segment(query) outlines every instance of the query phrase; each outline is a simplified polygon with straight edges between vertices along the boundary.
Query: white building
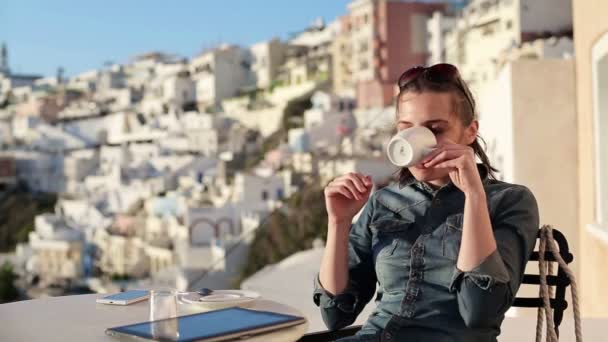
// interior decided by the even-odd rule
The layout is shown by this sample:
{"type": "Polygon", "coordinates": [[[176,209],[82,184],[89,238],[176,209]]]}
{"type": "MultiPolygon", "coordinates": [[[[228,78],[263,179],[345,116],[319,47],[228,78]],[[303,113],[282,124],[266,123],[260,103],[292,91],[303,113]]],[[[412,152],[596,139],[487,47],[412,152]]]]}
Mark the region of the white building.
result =
{"type": "Polygon", "coordinates": [[[308,152],[310,149],[310,140],[308,132],[303,128],[293,128],[288,131],[288,140],[289,146],[291,151],[298,153],[308,152]]]}
{"type": "Polygon", "coordinates": [[[357,126],[355,117],[349,112],[326,112],[322,118],[323,120],[321,124],[314,124],[307,130],[309,138],[310,145],[313,150],[330,152],[328,153],[332,154],[338,153],[340,144],[343,138],[350,135],[355,130],[357,126]]]}
{"type": "Polygon", "coordinates": [[[84,232],[86,241],[91,241],[93,240],[95,230],[108,228],[112,222],[112,218],[103,214],[100,209],[87,199],[70,199],[60,198],[57,202],[55,208],[56,215],[60,217],[72,227],[84,232]]]}
{"type": "Polygon", "coordinates": [[[446,51],[446,35],[448,32],[456,27],[457,18],[449,16],[437,10],[427,22],[428,40],[428,47],[430,55],[427,62],[427,65],[432,65],[445,62],[447,60],[446,51]]]}
{"type": "Polygon", "coordinates": [[[158,52],[151,52],[134,57],[132,62],[124,66],[124,71],[127,76],[126,82],[127,86],[141,91],[145,91],[149,83],[155,79],[160,74],[172,69],[179,68],[182,61],[176,56],[158,52]]]}
{"type": "Polygon", "coordinates": [[[145,246],[140,237],[131,237],[120,235],[116,235],[109,232],[105,229],[96,230],[95,243],[101,251],[101,259],[98,264],[103,272],[112,275],[130,275],[136,277],[141,277],[147,274],[149,270],[148,258],[147,258],[144,250],[145,246]]]}
{"type": "Polygon", "coordinates": [[[251,46],[252,62],[251,69],[255,76],[256,86],[263,89],[268,88],[277,78],[280,66],[285,62],[286,45],[277,38],[271,39],[273,40],[258,43],[251,46]]]}
{"type": "Polygon", "coordinates": [[[184,105],[195,102],[196,98],[195,84],[190,77],[189,72],[185,69],[173,74],[164,74],[159,76],[148,84],[141,103],[141,108],[144,113],[154,115],[166,114],[170,111],[176,111],[181,112],[184,105]]]}
{"type": "Polygon", "coordinates": [[[126,78],[127,76],[124,71],[123,66],[115,64],[111,66],[110,70],[104,70],[100,72],[99,77],[98,83],[96,91],[99,92],[103,92],[114,89],[124,88],[126,85],[126,78]]]}
{"type": "Polygon", "coordinates": [[[94,150],[81,150],[72,152],[65,156],[63,162],[63,174],[66,180],[66,192],[79,193],[85,189],[82,186],[86,177],[95,173],[99,166],[99,154],[94,150]]]}
{"type": "Polygon", "coordinates": [[[102,112],[102,108],[97,102],[84,100],[85,101],[75,101],[71,102],[68,106],[60,111],[57,115],[57,119],[71,119],[87,117],[92,116],[99,116],[102,112]]]}
{"type": "Polygon", "coordinates": [[[136,115],[126,112],[118,112],[99,117],[91,117],[60,123],[55,126],[61,127],[63,131],[67,132],[75,136],[79,137],[88,142],[92,142],[102,144],[118,141],[127,134],[129,128],[132,126],[127,123],[130,116],[136,115]]]}
{"type": "Polygon", "coordinates": [[[82,233],[67,226],[65,222],[57,216],[50,214],[36,215],[35,222],[35,230],[29,234],[29,243],[32,249],[33,256],[27,261],[26,267],[29,273],[38,275],[43,283],[49,284],[63,280],[75,280],[79,278],[83,275],[83,249],[84,239],[82,233]]]}
{"type": "Polygon", "coordinates": [[[339,22],[335,22],[330,25],[326,26],[322,19],[317,19],[310,27],[301,32],[288,42],[285,62],[280,71],[280,77],[285,84],[300,84],[309,81],[319,82],[331,80],[332,74],[332,40],[337,34],[339,27],[339,22]]]}
{"type": "Polygon", "coordinates": [[[40,117],[34,116],[15,116],[12,121],[12,133],[14,138],[21,140],[29,140],[33,135],[33,131],[41,122],[40,117]]]}
{"type": "Polygon", "coordinates": [[[305,174],[316,174],[318,171],[318,162],[316,158],[310,153],[293,153],[291,156],[291,165],[294,171],[298,173],[305,174]]]}
{"type": "Polygon", "coordinates": [[[190,151],[196,152],[206,156],[213,156],[217,155],[218,149],[218,132],[214,129],[190,129],[185,132],[185,134],[188,142],[189,150],[190,151]]]}
{"type": "Polygon", "coordinates": [[[100,76],[100,70],[92,70],[90,71],[84,72],[73,77],[69,79],[67,85],[68,87],[86,92],[94,92],[97,88],[100,76]]]}
{"type": "Polygon", "coordinates": [[[151,276],[157,274],[163,270],[170,268],[174,266],[176,261],[174,255],[173,251],[171,249],[152,245],[145,245],[144,252],[147,257],[149,261],[149,271],[151,276]]]}
{"type": "Polygon", "coordinates": [[[34,191],[49,192],[57,193],[63,191],[65,184],[63,173],[63,158],[58,155],[32,151],[12,151],[11,153],[15,159],[18,179],[26,184],[30,190],[34,191]]]}
{"type": "MultiPolygon", "coordinates": [[[[523,184],[531,189],[537,199],[542,224],[551,224],[567,236],[572,253],[576,255],[579,247],[577,229],[576,206],[565,206],[562,199],[578,192],[577,171],[578,162],[577,151],[577,136],[573,131],[577,121],[576,108],[574,64],[573,60],[555,59],[523,60],[509,61],[502,69],[497,79],[484,88],[479,97],[479,106],[481,114],[480,132],[488,144],[488,153],[495,167],[500,170],[499,178],[505,181],[523,184]]],[[[576,262],[570,266],[576,271],[578,267],[576,262]]]]}
{"type": "Polygon", "coordinates": [[[115,147],[105,146],[101,147],[101,151],[104,151],[104,157],[106,157],[105,161],[114,160],[120,163],[128,161],[137,164],[151,160],[160,155],[161,151],[159,144],[155,143],[139,143],[137,144],[131,144],[125,147],[125,152],[122,151],[121,147],[115,147]],[[113,151],[111,155],[109,151],[113,151]],[[121,158],[128,158],[124,160],[121,158]]]}
{"type": "Polygon", "coordinates": [[[285,195],[285,187],[283,179],[278,175],[265,175],[263,176],[238,172],[234,177],[233,192],[231,200],[234,203],[252,204],[259,203],[266,203],[272,201],[280,201],[284,199],[285,195]]]}
{"type": "Polygon", "coordinates": [[[476,93],[485,82],[493,80],[501,69],[497,65],[497,58],[500,53],[529,41],[550,36],[572,36],[572,0],[517,0],[507,1],[473,0],[464,8],[455,28],[446,34],[446,61],[458,66],[464,78],[476,93]]]}
{"type": "Polygon", "coordinates": [[[254,79],[251,70],[251,59],[249,51],[236,46],[228,45],[224,45],[220,47],[203,53],[190,62],[190,73],[193,79],[196,83],[196,99],[200,108],[205,109],[210,107],[215,110],[222,100],[237,95],[240,89],[254,84],[254,79]]]}

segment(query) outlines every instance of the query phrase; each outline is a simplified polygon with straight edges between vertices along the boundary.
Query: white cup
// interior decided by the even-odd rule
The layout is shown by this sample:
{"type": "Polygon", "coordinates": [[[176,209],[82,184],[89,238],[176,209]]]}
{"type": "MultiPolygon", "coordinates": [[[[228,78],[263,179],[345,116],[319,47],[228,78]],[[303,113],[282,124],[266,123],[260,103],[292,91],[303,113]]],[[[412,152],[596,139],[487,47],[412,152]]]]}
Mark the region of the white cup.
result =
{"type": "Polygon", "coordinates": [[[401,131],[392,137],[387,146],[387,154],[390,161],[395,165],[401,167],[410,167],[417,164],[431,152],[432,152],[437,144],[436,138],[432,131],[423,126],[416,126],[401,131]]]}

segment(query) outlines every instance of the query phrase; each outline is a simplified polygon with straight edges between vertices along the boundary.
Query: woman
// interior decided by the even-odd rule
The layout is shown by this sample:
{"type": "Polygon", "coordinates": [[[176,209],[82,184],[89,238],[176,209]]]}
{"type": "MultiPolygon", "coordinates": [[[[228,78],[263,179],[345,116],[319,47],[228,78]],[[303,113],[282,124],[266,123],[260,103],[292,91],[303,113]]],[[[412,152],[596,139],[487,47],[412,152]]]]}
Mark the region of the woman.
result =
{"type": "Polygon", "coordinates": [[[407,70],[398,80],[399,92],[397,99],[397,130],[415,126],[425,126],[434,132],[439,147],[416,166],[401,170],[399,182],[377,191],[370,197],[372,181],[369,176],[353,173],[336,178],[324,189],[328,218],[328,237],[319,275],[315,283],[314,302],[319,305],[326,325],[333,330],[350,325],[376,292],[377,306],[357,335],[343,340],[352,341],[496,341],[504,314],[510,306],[521,283],[526,263],[534,247],[539,224],[538,209],[534,196],[526,187],[495,180],[493,168],[478,141],[478,122],[475,116],[475,102],[455,67],[448,64],[439,64],[428,68],[418,67],[407,70]],[[365,206],[356,223],[351,225],[353,218],[365,206]]]}

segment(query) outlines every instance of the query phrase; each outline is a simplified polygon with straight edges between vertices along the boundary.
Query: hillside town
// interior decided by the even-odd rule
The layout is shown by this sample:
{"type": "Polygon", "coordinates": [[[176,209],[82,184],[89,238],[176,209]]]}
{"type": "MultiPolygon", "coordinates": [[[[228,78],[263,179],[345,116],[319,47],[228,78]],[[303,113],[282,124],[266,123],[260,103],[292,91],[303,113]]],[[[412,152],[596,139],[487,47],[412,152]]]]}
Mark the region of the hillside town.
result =
{"type": "MultiPolygon", "coordinates": [[[[529,184],[538,196],[544,218],[567,232],[577,230],[576,218],[568,215],[551,199],[554,189],[550,178],[538,178],[538,155],[544,150],[543,168],[560,167],[560,183],[571,190],[576,191],[576,155],[551,158],[555,154],[575,148],[577,138],[564,135],[551,143],[557,151],[548,153],[542,138],[523,132],[541,129],[549,140],[575,118],[572,4],[568,1],[535,0],[436,2],[353,0],[340,17],[330,23],[320,18],[288,38],[270,38],[247,47],[224,43],[188,57],[157,51],[147,52],[120,63],[108,63],[99,68],[68,77],[61,67],[54,76],[22,74],[11,71],[10,46],[3,44],[0,52],[0,201],[22,191],[38,194],[54,193],[57,197],[52,211],[36,215],[26,240],[0,257],[13,263],[23,297],[32,298],[84,291],[109,292],[127,288],[169,286],[182,291],[199,288],[231,288],[247,260],[256,231],[273,211],[289,210],[284,201],[303,189],[323,186],[337,176],[351,171],[371,175],[377,187],[389,183],[397,170],[385,157],[385,146],[395,128],[395,81],[408,67],[446,62],[457,65],[477,98],[482,135],[501,179],[529,184]],[[564,84],[560,89],[547,89],[546,84],[564,84]],[[539,15],[551,5],[551,17],[539,15]]],[[[291,258],[291,269],[320,262],[320,244],[291,258]]],[[[275,280],[269,268],[245,282],[252,289],[275,280]]],[[[572,233],[572,245],[576,248],[576,234],[572,233]]]]}

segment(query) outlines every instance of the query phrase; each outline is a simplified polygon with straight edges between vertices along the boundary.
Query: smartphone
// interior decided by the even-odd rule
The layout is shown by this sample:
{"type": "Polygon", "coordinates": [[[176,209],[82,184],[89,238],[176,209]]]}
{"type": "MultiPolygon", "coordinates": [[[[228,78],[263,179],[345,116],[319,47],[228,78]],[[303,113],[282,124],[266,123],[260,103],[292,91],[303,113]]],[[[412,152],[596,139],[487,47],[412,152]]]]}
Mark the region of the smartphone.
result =
{"type": "Polygon", "coordinates": [[[96,299],[97,303],[107,304],[122,305],[127,305],[145,300],[149,298],[149,290],[131,290],[128,291],[110,295],[96,299]]]}

